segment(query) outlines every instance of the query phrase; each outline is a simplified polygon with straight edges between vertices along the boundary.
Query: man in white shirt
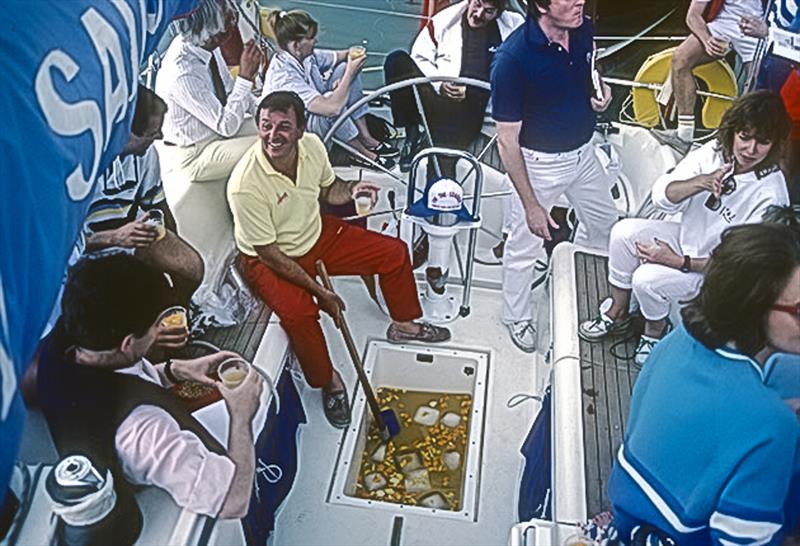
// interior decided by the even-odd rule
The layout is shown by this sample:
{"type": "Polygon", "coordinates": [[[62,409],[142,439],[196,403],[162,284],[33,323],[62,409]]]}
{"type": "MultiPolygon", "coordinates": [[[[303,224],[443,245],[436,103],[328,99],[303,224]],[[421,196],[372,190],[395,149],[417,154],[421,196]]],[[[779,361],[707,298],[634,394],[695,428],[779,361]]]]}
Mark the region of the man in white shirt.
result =
{"type": "Polygon", "coordinates": [[[83,259],[71,271],[63,294],[61,319],[51,335],[44,341],[37,373],[37,388],[42,408],[60,454],[83,453],[99,467],[111,470],[118,495],[131,496],[130,484],[155,486],[165,489],[179,506],[194,512],[220,518],[240,518],[246,514],[251,496],[255,464],[251,422],[259,406],[262,381],[253,368],[240,385],[231,390],[210,377],[221,362],[236,355],[225,351],[192,360],[171,360],[155,366],[144,358],[160,331],[166,282],[163,274],[131,256],[119,254],[96,259],[83,259]],[[227,449],[218,443],[167,388],[176,382],[186,380],[217,387],[231,416],[227,449]]]}
{"type": "MultiPolygon", "coordinates": [[[[404,51],[394,51],[387,56],[384,66],[385,82],[389,84],[416,77],[461,76],[489,82],[489,72],[495,49],[525,20],[521,15],[506,8],[506,0],[464,0],[439,11],[419,33],[412,46],[410,55],[404,51]]],[[[467,147],[480,131],[489,96],[488,92],[475,88],[467,88],[451,82],[437,82],[419,87],[420,97],[434,145],[461,148],[467,147]]],[[[409,89],[390,92],[393,118],[396,125],[406,129],[406,139],[400,158],[400,171],[408,171],[411,161],[421,142],[419,130],[420,118],[413,92],[409,89]]],[[[452,176],[453,172],[443,173],[452,176]]]]}
{"type": "Polygon", "coordinates": [[[255,97],[252,92],[253,81],[264,56],[253,41],[246,43],[241,57],[239,75],[234,79],[228,71],[219,47],[237,30],[238,11],[225,0],[203,0],[191,15],[172,24],[178,34],[167,49],[156,82],[156,93],[169,104],[163,127],[164,141],[159,150],[165,178],[175,173],[185,177],[193,183],[227,178],[239,158],[255,140],[255,126],[249,119],[255,109],[255,97]]]}
{"type": "Polygon", "coordinates": [[[712,0],[692,0],[686,16],[686,23],[691,33],[675,50],[672,58],[671,81],[678,117],[678,130],[654,130],[653,134],[660,141],[685,154],[691,146],[695,127],[695,119],[694,112],[697,88],[692,71],[699,66],[724,57],[732,49],[739,55],[747,68],[754,57],[758,39],[741,32],[740,23],[746,17],[761,17],[763,11],[761,0],[724,0],[718,13],[707,13],[712,0]]]}

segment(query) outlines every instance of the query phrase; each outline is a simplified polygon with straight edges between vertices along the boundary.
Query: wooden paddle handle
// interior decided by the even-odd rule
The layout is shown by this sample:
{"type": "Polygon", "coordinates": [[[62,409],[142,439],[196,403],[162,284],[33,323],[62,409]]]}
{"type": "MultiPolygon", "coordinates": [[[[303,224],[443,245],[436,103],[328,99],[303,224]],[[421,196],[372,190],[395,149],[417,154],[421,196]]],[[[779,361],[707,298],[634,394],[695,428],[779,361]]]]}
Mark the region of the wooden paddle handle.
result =
{"type": "MultiPolygon", "coordinates": [[[[382,431],[386,428],[377,400],[364,370],[362,361],[352,337],[351,333],[344,317],[344,312],[340,310],[339,317],[339,326],[358,377],[366,396],[379,430],[382,431]]],[[[331,281],[324,264],[323,260],[317,260],[315,265],[324,287],[335,294],[331,281]]]]}

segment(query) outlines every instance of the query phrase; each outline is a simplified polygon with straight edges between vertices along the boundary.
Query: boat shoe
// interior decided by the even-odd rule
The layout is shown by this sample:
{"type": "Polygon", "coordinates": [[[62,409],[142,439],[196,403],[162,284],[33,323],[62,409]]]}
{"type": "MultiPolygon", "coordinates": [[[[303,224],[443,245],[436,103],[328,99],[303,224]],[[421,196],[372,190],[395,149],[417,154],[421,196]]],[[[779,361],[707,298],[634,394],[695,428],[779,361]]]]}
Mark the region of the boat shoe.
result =
{"type": "Polygon", "coordinates": [[[612,303],[611,298],[606,298],[601,304],[597,317],[583,322],[579,325],[578,334],[580,338],[590,342],[594,342],[599,341],[605,338],[626,333],[631,325],[631,315],[616,320],[612,319],[606,314],[611,307],[612,303]]]}
{"type": "Polygon", "coordinates": [[[346,389],[334,392],[330,392],[323,389],[322,394],[322,399],[324,412],[327,419],[332,426],[340,429],[345,428],[349,425],[351,420],[349,403],[346,389]]]}
{"type": "Polygon", "coordinates": [[[369,149],[374,153],[379,156],[390,157],[395,157],[399,155],[399,150],[388,143],[382,140],[378,145],[369,149]]]}
{"type": "Polygon", "coordinates": [[[424,322],[417,322],[421,327],[417,333],[408,333],[400,330],[393,322],[389,327],[386,333],[387,340],[392,343],[403,343],[411,341],[415,341],[433,343],[449,341],[451,335],[449,329],[437,326],[424,322]]]}
{"type": "Polygon", "coordinates": [[[505,324],[512,341],[518,348],[527,353],[531,353],[535,351],[536,345],[536,330],[531,320],[523,320],[505,324]]]}

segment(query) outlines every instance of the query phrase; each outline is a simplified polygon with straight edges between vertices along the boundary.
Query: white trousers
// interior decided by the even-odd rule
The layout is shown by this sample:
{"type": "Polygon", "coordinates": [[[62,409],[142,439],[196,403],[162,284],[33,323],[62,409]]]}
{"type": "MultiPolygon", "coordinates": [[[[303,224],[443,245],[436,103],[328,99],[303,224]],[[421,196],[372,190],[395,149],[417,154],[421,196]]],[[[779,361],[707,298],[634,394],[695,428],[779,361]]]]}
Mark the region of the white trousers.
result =
{"type": "MultiPolygon", "coordinates": [[[[539,202],[548,211],[563,193],[574,208],[580,224],[575,236],[575,242],[584,246],[605,249],[608,243],[609,234],[618,217],[610,192],[610,186],[591,143],[586,143],[578,149],[561,153],[545,153],[523,148],[522,152],[530,183],[539,202]]],[[[543,241],[529,230],[524,209],[518,194],[514,192],[511,199],[509,226],[509,236],[505,246],[503,260],[503,321],[507,323],[531,319],[533,315],[531,296],[535,260],[543,245],[543,241]]]]}
{"type": "Polygon", "coordinates": [[[237,134],[229,138],[213,137],[189,146],[173,146],[163,143],[159,144],[158,149],[162,172],[165,177],[177,177],[185,179],[191,182],[204,182],[228,178],[234,167],[250,146],[254,144],[257,139],[257,130],[253,119],[246,118],[237,134]]]}
{"type": "Polygon", "coordinates": [[[696,296],[700,289],[703,279],[703,274],[692,272],[687,273],[659,264],[643,263],[637,255],[635,243],[653,243],[654,237],[665,242],[678,254],[682,254],[679,238],[680,224],[676,222],[642,219],[623,219],[612,228],[609,246],[609,282],[614,286],[621,289],[631,289],[639,304],[643,316],[650,321],[660,320],[668,316],[671,302],[684,303],[696,296]]]}

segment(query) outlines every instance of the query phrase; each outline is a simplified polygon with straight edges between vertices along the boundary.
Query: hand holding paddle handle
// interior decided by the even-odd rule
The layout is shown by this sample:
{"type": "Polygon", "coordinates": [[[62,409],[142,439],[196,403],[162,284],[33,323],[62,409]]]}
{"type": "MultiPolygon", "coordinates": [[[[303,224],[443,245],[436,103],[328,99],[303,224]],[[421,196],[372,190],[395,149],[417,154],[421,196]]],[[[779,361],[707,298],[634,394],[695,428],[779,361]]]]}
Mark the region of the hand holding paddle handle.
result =
{"type": "MultiPolygon", "coordinates": [[[[385,441],[399,433],[399,422],[392,410],[381,411],[374,393],[363,368],[363,364],[344,316],[344,312],[340,311],[339,315],[338,326],[343,336],[352,361],[356,369],[357,375],[367,398],[368,403],[376,421],[377,427],[385,441]]],[[[335,293],[329,276],[322,260],[316,260],[316,268],[324,287],[328,290],[335,293]]]]}

